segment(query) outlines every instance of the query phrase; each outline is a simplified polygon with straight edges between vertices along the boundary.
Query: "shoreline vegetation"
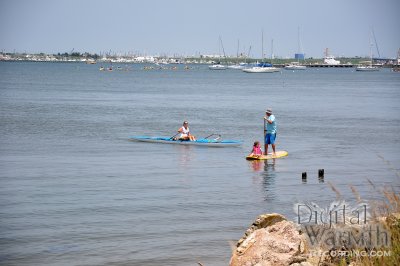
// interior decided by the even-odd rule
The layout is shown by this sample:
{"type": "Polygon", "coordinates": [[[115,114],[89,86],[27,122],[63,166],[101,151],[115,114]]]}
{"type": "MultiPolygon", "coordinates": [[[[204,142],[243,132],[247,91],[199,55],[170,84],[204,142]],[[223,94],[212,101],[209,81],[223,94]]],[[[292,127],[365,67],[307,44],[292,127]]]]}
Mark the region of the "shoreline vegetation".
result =
{"type": "MultiPolygon", "coordinates": [[[[78,62],[90,64],[103,63],[142,63],[165,64],[205,64],[205,65],[221,63],[227,65],[234,65],[240,63],[245,63],[268,62],[274,65],[279,66],[287,65],[298,60],[293,58],[277,58],[271,59],[251,58],[243,56],[237,57],[226,57],[215,55],[201,55],[197,57],[188,57],[178,56],[174,57],[162,56],[149,56],[127,55],[101,55],[95,54],[74,52],[70,53],[44,54],[46,53],[33,54],[27,53],[8,53],[2,52],[0,55],[0,61],[12,61],[35,62],[78,62]]],[[[370,58],[360,57],[338,57],[342,65],[361,65],[370,60],[370,58]]],[[[392,67],[398,64],[396,59],[382,59],[380,60],[374,60],[373,64],[385,67],[392,67]]],[[[324,58],[311,58],[313,57],[298,61],[300,65],[308,65],[323,64],[324,58]]]]}

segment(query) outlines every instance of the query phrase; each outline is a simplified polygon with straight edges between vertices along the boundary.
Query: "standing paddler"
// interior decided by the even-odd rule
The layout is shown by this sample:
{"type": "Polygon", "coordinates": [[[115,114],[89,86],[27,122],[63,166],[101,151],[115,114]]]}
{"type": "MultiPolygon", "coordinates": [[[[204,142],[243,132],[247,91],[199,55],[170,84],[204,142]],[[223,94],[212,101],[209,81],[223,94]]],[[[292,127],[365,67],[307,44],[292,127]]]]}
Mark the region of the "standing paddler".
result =
{"type": "Polygon", "coordinates": [[[273,151],[273,155],[277,154],[276,153],[275,146],[276,135],[277,129],[276,120],[274,115],[272,115],[272,110],[273,109],[269,108],[266,111],[266,115],[264,118],[264,133],[265,155],[268,155],[268,145],[271,144],[273,151]]]}

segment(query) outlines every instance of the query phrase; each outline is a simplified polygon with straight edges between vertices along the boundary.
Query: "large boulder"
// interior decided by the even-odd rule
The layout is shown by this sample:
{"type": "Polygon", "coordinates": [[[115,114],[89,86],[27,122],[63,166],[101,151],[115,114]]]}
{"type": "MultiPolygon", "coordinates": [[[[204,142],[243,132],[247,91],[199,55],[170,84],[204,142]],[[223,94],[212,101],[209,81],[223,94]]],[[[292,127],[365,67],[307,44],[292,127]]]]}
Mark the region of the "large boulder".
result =
{"type": "Polygon", "coordinates": [[[286,220],[286,219],[283,215],[273,213],[275,214],[268,214],[260,215],[250,227],[242,238],[238,241],[236,250],[234,250],[230,263],[230,266],[270,266],[288,265],[305,262],[307,258],[305,254],[305,241],[294,223],[286,220]]]}

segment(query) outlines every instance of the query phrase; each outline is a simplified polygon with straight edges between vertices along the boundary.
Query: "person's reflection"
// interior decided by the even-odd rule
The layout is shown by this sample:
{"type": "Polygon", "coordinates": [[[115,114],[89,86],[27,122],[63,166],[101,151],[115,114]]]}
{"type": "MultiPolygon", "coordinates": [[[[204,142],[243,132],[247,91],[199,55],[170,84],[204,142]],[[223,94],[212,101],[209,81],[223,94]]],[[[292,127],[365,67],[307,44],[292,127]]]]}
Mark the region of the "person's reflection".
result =
{"type": "Polygon", "coordinates": [[[179,159],[180,168],[184,170],[185,171],[190,166],[190,162],[193,156],[193,154],[192,147],[189,145],[179,145],[182,146],[178,148],[180,148],[179,154],[180,152],[180,161],[179,159]]]}
{"type": "Polygon", "coordinates": [[[175,160],[178,165],[179,173],[178,175],[180,184],[186,188],[190,188],[192,184],[192,177],[191,170],[193,166],[193,159],[195,155],[193,151],[193,147],[189,145],[178,145],[177,150],[177,151],[179,155],[179,160],[175,160]]]}
{"type": "Polygon", "coordinates": [[[253,171],[256,172],[258,172],[262,169],[264,162],[260,160],[253,160],[249,162],[253,171]]]}
{"type": "Polygon", "coordinates": [[[258,172],[262,170],[262,167],[264,167],[264,172],[268,171],[268,168],[273,168],[271,169],[275,170],[275,163],[276,159],[271,159],[269,160],[253,160],[249,161],[249,164],[254,172],[258,172]]]}
{"type": "Polygon", "coordinates": [[[262,173],[262,180],[263,190],[265,194],[264,200],[267,201],[275,199],[276,195],[275,182],[276,177],[275,166],[275,159],[271,159],[273,160],[265,160],[264,163],[264,170],[262,173]]]}

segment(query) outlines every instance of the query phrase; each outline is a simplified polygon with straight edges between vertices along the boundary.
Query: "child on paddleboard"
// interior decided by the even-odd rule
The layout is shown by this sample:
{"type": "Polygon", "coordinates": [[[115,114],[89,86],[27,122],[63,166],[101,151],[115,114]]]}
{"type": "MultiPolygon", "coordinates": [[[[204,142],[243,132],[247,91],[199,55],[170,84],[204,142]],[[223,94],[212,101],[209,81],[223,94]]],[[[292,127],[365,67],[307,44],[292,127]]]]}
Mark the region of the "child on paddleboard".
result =
{"type": "Polygon", "coordinates": [[[255,141],[253,145],[253,147],[251,153],[247,156],[254,157],[261,157],[259,156],[263,155],[262,149],[261,149],[259,141],[255,141]]]}

